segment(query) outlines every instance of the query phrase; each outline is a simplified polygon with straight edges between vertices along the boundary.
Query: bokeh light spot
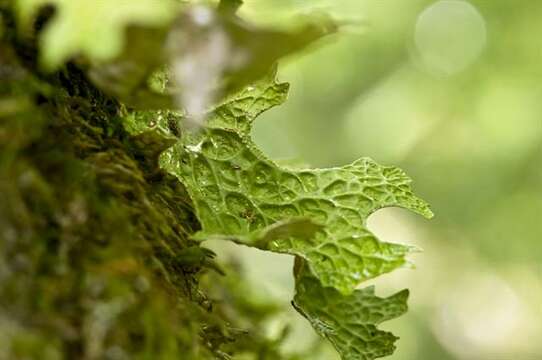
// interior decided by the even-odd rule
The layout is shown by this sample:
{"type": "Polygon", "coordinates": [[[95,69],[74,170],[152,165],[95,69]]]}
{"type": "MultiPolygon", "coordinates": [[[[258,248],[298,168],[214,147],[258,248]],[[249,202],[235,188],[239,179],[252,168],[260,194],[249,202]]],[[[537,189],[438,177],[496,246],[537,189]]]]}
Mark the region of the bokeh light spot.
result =
{"type": "Polygon", "coordinates": [[[430,72],[442,76],[447,76],[455,74],[465,69],[479,57],[486,44],[487,36],[485,20],[476,8],[467,1],[455,0],[442,0],[426,8],[418,17],[415,30],[414,39],[418,60],[430,72]]]}

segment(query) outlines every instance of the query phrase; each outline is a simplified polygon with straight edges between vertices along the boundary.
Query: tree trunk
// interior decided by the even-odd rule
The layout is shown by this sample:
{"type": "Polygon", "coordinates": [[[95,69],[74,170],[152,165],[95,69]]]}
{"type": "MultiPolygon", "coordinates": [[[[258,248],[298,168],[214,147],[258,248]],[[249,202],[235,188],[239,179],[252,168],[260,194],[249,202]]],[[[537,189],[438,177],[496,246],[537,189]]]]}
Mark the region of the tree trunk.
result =
{"type": "Polygon", "coordinates": [[[0,359],[124,359],[131,358],[166,359],[202,359],[226,356],[217,349],[225,340],[224,323],[210,311],[210,303],[198,288],[198,274],[202,267],[199,263],[186,264],[175,260],[183,250],[194,246],[188,236],[200,227],[185,189],[177,179],[159,170],[157,162],[158,154],[167,145],[147,133],[135,138],[129,136],[122,127],[121,116],[126,111],[121,104],[103,94],[89,83],[82,72],[72,65],[53,75],[42,75],[36,69],[35,41],[17,39],[10,14],[3,10],[0,14],[0,337],[0,359]]]}

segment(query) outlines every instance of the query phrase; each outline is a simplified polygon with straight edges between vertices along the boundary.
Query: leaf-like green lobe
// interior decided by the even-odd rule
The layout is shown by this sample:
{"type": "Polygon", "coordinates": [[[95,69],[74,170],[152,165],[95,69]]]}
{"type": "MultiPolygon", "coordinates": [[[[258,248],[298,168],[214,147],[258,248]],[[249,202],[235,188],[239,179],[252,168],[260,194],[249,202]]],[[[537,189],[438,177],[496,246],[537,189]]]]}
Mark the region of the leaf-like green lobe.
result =
{"type": "MultiPolygon", "coordinates": [[[[391,333],[379,330],[377,326],[383,322],[400,316],[407,311],[408,289],[387,298],[378,298],[374,292],[374,287],[370,287],[360,290],[355,290],[352,294],[345,296],[332,288],[323,288],[318,280],[305,269],[299,269],[296,278],[296,294],[292,304],[311,324],[318,334],[329,340],[337,350],[343,360],[371,360],[392,354],[395,349],[394,343],[398,338],[391,333]]],[[[304,263],[298,262],[299,266],[303,267],[304,263]]]]}
{"type": "Polygon", "coordinates": [[[413,247],[379,241],[367,228],[366,219],[373,212],[383,207],[400,206],[430,217],[431,213],[426,204],[411,193],[410,180],[399,168],[381,166],[366,157],[342,168],[307,170],[290,170],[281,168],[265,157],[255,146],[250,137],[251,122],[262,111],[281,102],[286,97],[287,85],[273,84],[248,90],[219,107],[209,116],[208,125],[196,133],[185,132],[176,146],[163,156],[163,166],[186,184],[193,199],[203,228],[200,239],[206,235],[245,238],[279,221],[297,217],[305,217],[325,226],[311,239],[288,236],[266,244],[264,249],[297,255],[307,260],[311,269],[325,286],[335,288],[344,294],[350,294],[359,283],[407,264],[406,256],[413,247]]]}

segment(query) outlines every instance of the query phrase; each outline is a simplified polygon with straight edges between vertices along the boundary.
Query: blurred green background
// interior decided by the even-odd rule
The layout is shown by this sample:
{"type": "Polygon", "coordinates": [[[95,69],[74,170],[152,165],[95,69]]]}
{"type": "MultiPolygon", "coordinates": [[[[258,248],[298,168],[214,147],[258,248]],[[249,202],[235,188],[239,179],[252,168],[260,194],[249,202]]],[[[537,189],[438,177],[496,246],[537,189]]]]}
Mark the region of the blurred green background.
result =
{"type": "MultiPolygon", "coordinates": [[[[289,102],[264,114],[257,123],[254,132],[257,141],[271,158],[322,167],[346,164],[362,156],[368,156],[383,164],[400,166],[413,178],[415,192],[433,205],[435,220],[426,221],[400,209],[383,209],[369,219],[371,229],[385,241],[404,242],[421,246],[425,251],[414,257],[417,270],[401,270],[374,280],[378,294],[384,296],[406,287],[411,288],[410,313],[383,326],[401,337],[394,359],[542,360],[542,177],[542,1],[530,0],[427,1],[415,0],[246,0],[242,12],[243,17],[258,23],[288,27],[300,23],[297,14],[329,13],[348,24],[341,33],[327,39],[300,56],[288,59],[281,64],[279,78],[292,84],[289,102]]],[[[270,335],[284,323],[292,324],[293,332],[287,345],[287,351],[308,347],[315,340],[311,327],[288,307],[293,291],[290,257],[270,254],[232,245],[211,244],[243,263],[249,281],[257,282],[261,300],[284,304],[284,314],[269,324],[270,335]]],[[[325,346],[318,351],[321,359],[336,359],[336,355],[325,346]]]]}

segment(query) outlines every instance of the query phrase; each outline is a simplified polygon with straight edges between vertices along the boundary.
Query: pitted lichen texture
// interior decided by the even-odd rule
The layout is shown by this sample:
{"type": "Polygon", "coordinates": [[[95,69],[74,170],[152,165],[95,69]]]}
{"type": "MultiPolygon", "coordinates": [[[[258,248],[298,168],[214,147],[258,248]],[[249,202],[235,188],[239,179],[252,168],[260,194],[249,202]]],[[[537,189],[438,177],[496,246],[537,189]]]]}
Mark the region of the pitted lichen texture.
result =
{"type": "MultiPolygon", "coordinates": [[[[399,205],[428,217],[432,214],[425,202],[414,196],[409,185],[410,179],[398,168],[381,166],[366,157],[342,168],[294,170],[279,167],[257,149],[250,137],[251,123],[260,113],[284,100],[288,87],[266,79],[229,99],[209,114],[207,125],[197,131],[182,131],[178,143],[162,155],[161,163],[164,168],[177,176],[187,186],[203,228],[196,238],[223,237],[276,252],[293,254],[307,260],[310,268],[325,286],[333,287],[344,294],[349,294],[363,281],[393,270],[407,264],[406,255],[414,249],[409,246],[379,241],[367,228],[366,220],[370,214],[381,208],[399,205]],[[269,242],[257,241],[256,234],[278,222],[299,218],[307,218],[323,227],[314,230],[314,236],[292,236],[288,234],[269,242]]],[[[162,115],[152,124],[171,134],[167,124],[183,124],[183,117],[170,113],[162,115]]],[[[142,124],[152,123],[147,116],[140,115],[131,119],[142,124]]]]}
{"type": "Polygon", "coordinates": [[[392,354],[395,349],[395,343],[398,337],[389,332],[379,330],[378,325],[383,322],[400,316],[407,311],[408,289],[386,298],[377,297],[373,286],[358,290],[349,295],[343,295],[333,288],[323,288],[317,278],[311,275],[306,269],[302,269],[304,262],[299,262],[300,268],[296,276],[296,294],[292,304],[311,324],[317,333],[329,340],[339,353],[343,360],[371,360],[392,354]]]}

